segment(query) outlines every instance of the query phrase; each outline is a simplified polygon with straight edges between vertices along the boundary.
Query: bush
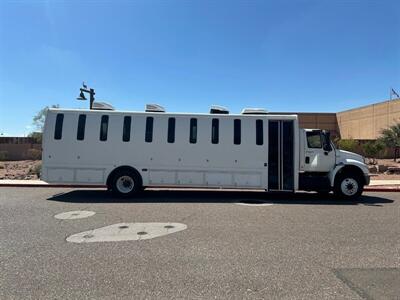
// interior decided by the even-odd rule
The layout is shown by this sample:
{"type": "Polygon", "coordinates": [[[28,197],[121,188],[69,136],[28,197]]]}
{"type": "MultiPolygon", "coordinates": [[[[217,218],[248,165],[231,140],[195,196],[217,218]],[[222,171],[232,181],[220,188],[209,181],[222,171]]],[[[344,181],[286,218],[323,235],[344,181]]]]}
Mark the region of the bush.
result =
{"type": "Polygon", "coordinates": [[[36,160],[40,160],[41,158],[41,151],[37,149],[31,148],[33,149],[28,149],[27,152],[27,158],[29,159],[36,160]]]}
{"type": "Polygon", "coordinates": [[[366,156],[370,159],[371,159],[372,164],[376,164],[376,159],[379,153],[385,148],[384,144],[380,141],[379,140],[377,141],[369,141],[362,145],[363,150],[366,156]]]}
{"type": "Polygon", "coordinates": [[[30,168],[28,173],[31,174],[36,175],[39,179],[40,177],[41,170],[42,166],[41,163],[39,164],[38,164],[30,168]]]}
{"type": "Polygon", "coordinates": [[[343,140],[338,140],[337,144],[338,148],[344,150],[352,152],[357,152],[358,148],[358,142],[352,139],[341,139],[343,140]]]}
{"type": "Polygon", "coordinates": [[[8,151],[0,151],[0,161],[6,161],[8,158],[8,151]]]}
{"type": "Polygon", "coordinates": [[[28,134],[28,137],[31,137],[33,139],[34,143],[41,144],[42,142],[42,133],[40,132],[32,132],[28,134]]]}

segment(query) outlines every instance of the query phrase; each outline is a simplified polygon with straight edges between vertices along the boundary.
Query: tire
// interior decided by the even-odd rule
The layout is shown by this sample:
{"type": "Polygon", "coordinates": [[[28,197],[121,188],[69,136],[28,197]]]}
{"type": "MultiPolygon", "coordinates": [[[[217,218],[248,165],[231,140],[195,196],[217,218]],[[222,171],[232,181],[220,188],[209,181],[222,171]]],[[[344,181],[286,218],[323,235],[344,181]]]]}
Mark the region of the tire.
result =
{"type": "Polygon", "coordinates": [[[336,197],[346,200],[354,200],[358,199],[361,195],[363,191],[363,182],[361,178],[355,174],[349,173],[339,174],[337,179],[335,180],[334,193],[336,197]]]}
{"type": "Polygon", "coordinates": [[[115,173],[111,181],[110,187],[113,194],[119,197],[130,197],[139,193],[142,189],[142,181],[139,175],[135,172],[131,170],[120,170],[115,173]]]}

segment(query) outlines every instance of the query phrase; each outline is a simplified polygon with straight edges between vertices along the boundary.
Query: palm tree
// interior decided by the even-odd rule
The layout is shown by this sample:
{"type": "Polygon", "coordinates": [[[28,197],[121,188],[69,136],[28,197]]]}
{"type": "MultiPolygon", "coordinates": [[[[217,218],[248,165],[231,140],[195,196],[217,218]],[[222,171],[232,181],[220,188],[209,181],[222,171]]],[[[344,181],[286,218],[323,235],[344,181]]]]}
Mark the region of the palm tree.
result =
{"type": "Polygon", "coordinates": [[[380,139],[383,143],[385,146],[396,149],[395,150],[394,161],[396,161],[400,147],[400,123],[393,125],[388,128],[381,131],[381,135],[380,139]]]}

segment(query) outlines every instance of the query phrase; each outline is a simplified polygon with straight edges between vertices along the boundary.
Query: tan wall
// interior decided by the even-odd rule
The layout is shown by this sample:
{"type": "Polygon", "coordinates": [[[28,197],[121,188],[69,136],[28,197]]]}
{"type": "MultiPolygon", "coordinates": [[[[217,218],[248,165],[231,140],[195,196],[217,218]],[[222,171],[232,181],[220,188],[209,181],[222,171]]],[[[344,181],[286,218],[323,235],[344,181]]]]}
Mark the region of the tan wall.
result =
{"type": "Polygon", "coordinates": [[[337,113],[337,120],[341,137],[343,139],[349,139],[351,138],[361,140],[370,140],[377,139],[380,135],[381,130],[390,126],[400,121],[400,99],[387,101],[362,107],[337,113]]]}
{"type": "Polygon", "coordinates": [[[23,160],[30,159],[28,152],[29,149],[34,149],[41,150],[41,144],[1,144],[0,142],[0,152],[5,151],[7,152],[7,160],[23,160]]]}
{"type": "MultiPolygon", "coordinates": [[[[339,135],[336,113],[296,113],[292,113],[298,115],[299,124],[300,128],[317,129],[329,130],[331,132],[332,138],[339,135]]],[[[274,112],[270,114],[288,114],[288,112],[274,112]]]]}

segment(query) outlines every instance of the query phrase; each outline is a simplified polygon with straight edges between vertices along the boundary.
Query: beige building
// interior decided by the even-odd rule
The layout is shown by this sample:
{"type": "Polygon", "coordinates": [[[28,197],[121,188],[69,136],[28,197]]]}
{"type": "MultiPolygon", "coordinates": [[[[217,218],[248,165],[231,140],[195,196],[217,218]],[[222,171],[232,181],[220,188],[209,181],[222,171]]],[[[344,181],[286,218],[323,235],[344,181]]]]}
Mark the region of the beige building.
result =
{"type": "Polygon", "coordinates": [[[378,138],[382,129],[388,128],[390,126],[400,122],[400,98],[398,99],[390,100],[341,112],[337,113],[338,128],[342,139],[373,140],[378,138]]]}
{"type": "MultiPolygon", "coordinates": [[[[400,122],[400,98],[392,100],[386,101],[361,107],[336,113],[293,113],[298,115],[299,119],[299,124],[301,128],[315,128],[327,130],[331,132],[332,137],[339,137],[342,139],[373,140],[377,139],[380,135],[381,130],[399,122],[400,122]]],[[[279,114],[277,111],[272,114],[279,114]]]]}
{"type": "MultiPolygon", "coordinates": [[[[339,135],[336,113],[312,113],[302,112],[298,113],[292,112],[298,115],[299,125],[302,128],[315,129],[319,129],[330,130],[332,137],[340,136],[339,135]]],[[[274,112],[271,114],[289,114],[286,112],[274,112]]]]}

